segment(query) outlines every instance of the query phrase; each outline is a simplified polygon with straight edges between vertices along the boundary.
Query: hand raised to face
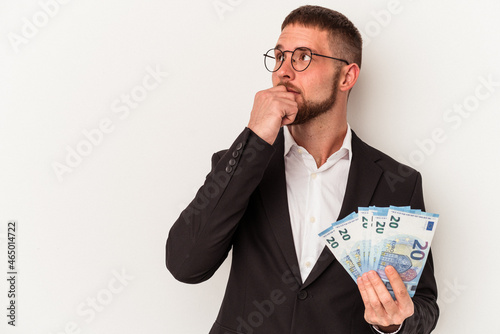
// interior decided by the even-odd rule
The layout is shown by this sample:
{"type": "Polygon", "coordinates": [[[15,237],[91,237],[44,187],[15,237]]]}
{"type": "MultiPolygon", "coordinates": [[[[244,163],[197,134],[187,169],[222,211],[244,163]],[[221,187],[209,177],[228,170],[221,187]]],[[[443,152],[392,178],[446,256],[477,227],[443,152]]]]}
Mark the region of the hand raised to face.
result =
{"type": "Polygon", "coordinates": [[[283,125],[287,125],[293,122],[296,116],[298,110],[298,106],[295,100],[295,93],[288,92],[286,87],[280,85],[266,90],[261,91],[256,94],[249,122],[248,127],[261,138],[270,144],[274,143],[280,129],[283,125]]]}

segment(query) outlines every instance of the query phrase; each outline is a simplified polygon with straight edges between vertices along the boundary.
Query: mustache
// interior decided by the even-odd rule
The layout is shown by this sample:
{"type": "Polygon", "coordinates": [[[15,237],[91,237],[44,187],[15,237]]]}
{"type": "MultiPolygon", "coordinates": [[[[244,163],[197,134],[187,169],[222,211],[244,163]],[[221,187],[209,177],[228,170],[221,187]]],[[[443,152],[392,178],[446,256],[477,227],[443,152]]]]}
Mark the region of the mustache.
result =
{"type": "Polygon", "coordinates": [[[300,89],[299,89],[292,84],[291,84],[288,82],[280,82],[276,85],[278,86],[282,86],[286,87],[286,88],[294,91],[301,94],[301,93],[300,89]]]}

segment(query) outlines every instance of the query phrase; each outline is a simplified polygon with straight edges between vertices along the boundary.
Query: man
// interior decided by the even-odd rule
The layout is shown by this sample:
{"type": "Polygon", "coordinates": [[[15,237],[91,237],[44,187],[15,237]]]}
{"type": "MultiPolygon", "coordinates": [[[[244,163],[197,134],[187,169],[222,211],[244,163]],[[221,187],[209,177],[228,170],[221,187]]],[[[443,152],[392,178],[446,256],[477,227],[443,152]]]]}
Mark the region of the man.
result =
{"type": "Polygon", "coordinates": [[[391,266],[385,270],[397,298],[393,300],[379,276],[374,272],[367,273],[355,283],[317,236],[318,232],[361,206],[409,205],[424,210],[421,178],[419,173],[397,162],[361,141],[347,124],[347,102],[350,91],[358,79],[361,63],[361,36],[352,23],[340,13],[318,6],[304,6],[293,11],[285,20],[276,46],[265,55],[265,67],[272,72],[273,87],[256,94],[248,125],[228,150],[214,154],[211,171],[195,198],[183,212],[172,228],[167,243],[167,267],[178,280],[189,283],[197,283],[209,279],[223,262],[232,247],[233,253],[231,271],[224,299],[217,319],[210,334],[248,333],[284,334],[353,333],[430,333],[438,319],[437,292],[433,271],[432,256],[429,256],[414,298],[410,298],[402,280],[391,266]]]}

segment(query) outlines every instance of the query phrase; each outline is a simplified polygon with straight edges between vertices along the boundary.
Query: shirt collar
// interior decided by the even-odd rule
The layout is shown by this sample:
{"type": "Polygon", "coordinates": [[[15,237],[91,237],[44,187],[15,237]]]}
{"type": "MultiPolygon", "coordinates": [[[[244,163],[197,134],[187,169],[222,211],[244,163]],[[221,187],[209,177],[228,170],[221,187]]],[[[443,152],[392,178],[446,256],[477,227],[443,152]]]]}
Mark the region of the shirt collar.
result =
{"type": "Polygon", "coordinates": [[[287,156],[292,148],[294,146],[298,146],[291,134],[287,126],[282,127],[284,128],[284,156],[287,156]]]}
{"type": "MultiPolygon", "coordinates": [[[[341,147],[338,151],[333,154],[334,155],[347,149],[348,155],[348,160],[351,161],[352,157],[352,146],[351,142],[352,138],[351,128],[348,122],[347,127],[347,131],[345,136],[341,147]]],[[[289,130],[287,126],[284,126],[284,156],[288,155],[293,147],[299,147],[299,146],[294,139],[289,130]]]]}

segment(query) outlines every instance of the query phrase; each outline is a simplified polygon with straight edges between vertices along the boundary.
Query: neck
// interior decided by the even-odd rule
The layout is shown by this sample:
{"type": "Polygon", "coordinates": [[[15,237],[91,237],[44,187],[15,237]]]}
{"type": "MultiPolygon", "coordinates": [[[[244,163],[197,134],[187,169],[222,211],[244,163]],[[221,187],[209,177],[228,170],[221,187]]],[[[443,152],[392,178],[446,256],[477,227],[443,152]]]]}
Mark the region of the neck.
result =
{"type": "Polygon", "coordinates": [[[331,110],[304,124],[296,125],[289,125],[290,132],[297,144],[305,148],[314,158],[318,168],[325,163],[330,156],[341,148],[347,131],[347,125],[346,112],[335,112],[331,110]]]}

